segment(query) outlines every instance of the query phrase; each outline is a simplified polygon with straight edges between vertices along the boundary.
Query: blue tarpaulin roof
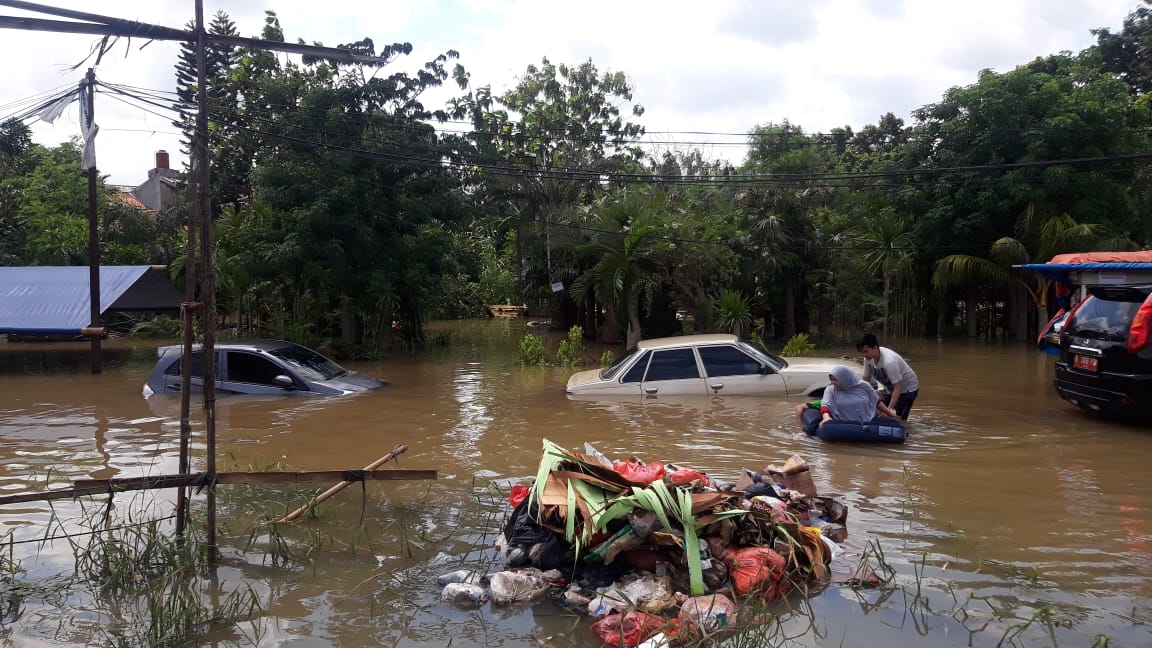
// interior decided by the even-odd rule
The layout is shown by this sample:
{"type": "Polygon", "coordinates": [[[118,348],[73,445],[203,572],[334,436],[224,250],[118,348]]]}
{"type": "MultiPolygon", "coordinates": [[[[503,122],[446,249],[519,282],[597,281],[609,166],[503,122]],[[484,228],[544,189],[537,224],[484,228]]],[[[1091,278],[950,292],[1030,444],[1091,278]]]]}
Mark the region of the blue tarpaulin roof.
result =
{"type": "MultiPolygon", "coordinates": [[[[85,266],[39,266],[35,267],[0,267],[0,334],[59,335],[79,334],[81,329],[90,325],[90,301],[89,268],[85,266]]],[[[101,314],[113,310],[161,311],[178,309],[182,298],[168,280],[162,267],[145,266],[100,266],[100,288],[101,314]]]]}
{"type": "Polygon", "coordinates": [[[1021,264],[1020,268],[1034,271],[1048,279],[1058,281],[1065,280],[1069,272],[1073,271],[1136,272],[1134,271],[1152,272],[1152,263],[1094,262],[1096,263],[1057,263],[1035,264],[1021,264]]]}

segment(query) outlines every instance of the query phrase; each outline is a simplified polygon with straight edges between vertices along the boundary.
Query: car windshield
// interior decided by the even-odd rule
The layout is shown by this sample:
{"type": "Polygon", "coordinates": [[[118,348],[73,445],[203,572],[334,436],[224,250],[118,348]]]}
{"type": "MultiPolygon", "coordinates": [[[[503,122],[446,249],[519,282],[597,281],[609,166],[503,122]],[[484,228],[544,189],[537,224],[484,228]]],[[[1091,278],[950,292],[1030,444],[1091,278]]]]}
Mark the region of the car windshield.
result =
{"type": "Polygon", "coordinates": [[[307,379],[317,381],[327,380],[347,374],[347,370],[328,358],[303,346],[293,344],[268,351],[268,353],[293,366],[307,379]]]}
{"type": "Polygon", "coordinates": [[[613,378],[628,361],[640,351],[637,346],[630,351],[620,356],[601,371],[600,376],[601,380],[609,380],[613,378]]]}
{"type": "Polygon", "coordinates": [[[753,345],[741,340],[737,342],[737,346],[749,354],[771,367],[774,371],[778,371],[788,366],[787,361],[780,357],[763,351],[753,345]]]}

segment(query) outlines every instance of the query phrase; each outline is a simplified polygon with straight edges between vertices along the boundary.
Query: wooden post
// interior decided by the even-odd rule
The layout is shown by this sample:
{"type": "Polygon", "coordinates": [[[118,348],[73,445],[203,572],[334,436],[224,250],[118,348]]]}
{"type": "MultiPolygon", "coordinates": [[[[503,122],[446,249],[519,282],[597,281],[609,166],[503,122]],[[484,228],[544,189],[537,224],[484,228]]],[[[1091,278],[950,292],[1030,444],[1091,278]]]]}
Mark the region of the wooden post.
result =
{"type": "MultiPolygon", "coordinates": [[[[97,329],[101,328],[100,254],[98,220],[97,169],[94,162],[92,166],[86,168],[88,187],[88,205],[89,237],[88,244],[90,291],[90,328],[97,329]]],[[[93,126],[94,118],[94,94],[95,74],[90,67],[84,80],[80,82],[79,100],[84,105],[81,111],[86,135],[93,126]]],[[[92,374],[102,373],[101,335],[92,335],[90,339],[90,361],[92,374]]],[[[86,137],[86,146],[92,146],[91,138],[86,137]]]]}
{"type": "MultiPolygon", "coordinates": [[[[201,230],[200,246],[201,250],[201,319],[203,332],[202,385],[205,418],[206,462],[207,474],[216,475],[215,364],[215,334],[216,320],[214,258],[211,209],[206,64],[207,37],[204,19],[203,0],[195,0],[195,24],[197,59],[197,113],[193,152],[197,186],[195,207],[201,230]]],[[[207,542],[208,561],[215,562],[218,556],[217,543],[215,483],[214,479],[207,485],[207,542]]]]}
{"type": "MultiPolygon", "coordinates": [[[[293,521],[298,518],[305,512],[333,496],[354,482],[348,481],[341,481],[318,496],[314,498],[307,504],[298,508],[282,518],[276,521],[276,523],[293,521]]],[[[368,471],[373,470],[393,459],[407,450],[407,446],[403,444],[397,444],[390,453],[368,465],[363,470],[368,471]]]]}

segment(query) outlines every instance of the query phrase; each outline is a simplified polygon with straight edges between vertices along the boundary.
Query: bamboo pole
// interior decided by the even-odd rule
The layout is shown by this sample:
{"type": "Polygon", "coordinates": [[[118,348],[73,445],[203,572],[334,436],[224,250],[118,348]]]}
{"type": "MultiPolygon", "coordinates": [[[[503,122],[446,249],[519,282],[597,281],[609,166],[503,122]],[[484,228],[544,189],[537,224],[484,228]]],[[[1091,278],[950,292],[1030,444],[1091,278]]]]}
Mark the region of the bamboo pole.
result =
{"type": "MultiPolygon", "coordinates": [[[[341,481],[313,499],[307,504],[298,508],[282,518],[274,522],[278,523],[294,521],[305,512],[335,495],[354,482],[350,481],[341,481]]],[[[407,446],[403,444],[397,444],[388,454],[373,462],[363,469],[367,471],[373,470],[393,459],[407,450],[407,446]]]]}

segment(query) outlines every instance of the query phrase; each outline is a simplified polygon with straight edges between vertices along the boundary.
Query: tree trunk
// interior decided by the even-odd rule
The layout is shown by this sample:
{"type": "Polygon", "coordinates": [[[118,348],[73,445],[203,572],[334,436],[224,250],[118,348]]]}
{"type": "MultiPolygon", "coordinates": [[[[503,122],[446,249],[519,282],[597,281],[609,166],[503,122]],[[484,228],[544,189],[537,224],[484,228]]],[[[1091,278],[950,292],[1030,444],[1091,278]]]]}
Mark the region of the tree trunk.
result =
{"type": "Polygon", "coordinates": [[[886,267],[884,277],[883,304],[883,337],[886,341],[889,337],[890,329],[890,308],[891,286],[891,274],[886,267]]]}
{"type": "Polygon", "coordinates": [[[811,328],[811,323],[809,315],[809,296],[806,283],[802,279],[798,284],[796,290],[796,298],[797,306],[796,310],[797,326],[797,332],[810,332],[811,328]]]}
{"type": "Polygon", "coordinates": [[[828,298],[826,286],[821,282],[818,289],[817,298],[817,332],[822,337],[827,337],[827,331],[831,318],[831,303],[828,298]]]}
{"type": "Polygon", "coordinates": [[[1028,306],[1030,298],[1022,285],[1013,285],[1008,301],[1010,339],[1017,341],[1025,341],[1029,339],[1028,328],[1029,310],[1028,306]]]}
{"type": "Polygon", "coordinates": [[[381,351],[391,351],[393,346],[394,330],[392,326],[393,317],[392,306],[388,303],[392,300],[385,300],[385,304],[380,314],[382,324],[379,344],[381,351]]]}
{"type": "Polygon", "coordinates": [[[977,317],[977,298],[973,295],[967,295],[965,299],[965,312],[966,336],[973,339],[979,335],[979,323],[977,317]]]}
{"type": "Polygon", "coordinates": [[[629,317],[626,341],[626,351],[635,348],[641,339],[641,329],[638,308],[638,304],[631,304],[629,307],[629,317]]]}
{"type": "Polygon", "coordinates": [[[359,342],[357,334],[356,315],[352,299],[347,295],[340,295],[341,321],[341,338],[343,343],[347,345],[352,345],[359,342]]]}
{"type": "Polygon", "coordinates": [[[783,281],[784,321],[784,336],[789,337],[797,333],[795,310],[796,306],[795,291],[792,278],[787,278],[783,281]]]}

